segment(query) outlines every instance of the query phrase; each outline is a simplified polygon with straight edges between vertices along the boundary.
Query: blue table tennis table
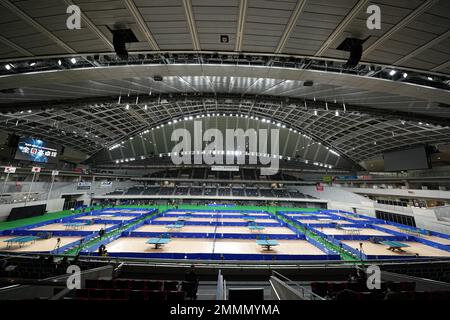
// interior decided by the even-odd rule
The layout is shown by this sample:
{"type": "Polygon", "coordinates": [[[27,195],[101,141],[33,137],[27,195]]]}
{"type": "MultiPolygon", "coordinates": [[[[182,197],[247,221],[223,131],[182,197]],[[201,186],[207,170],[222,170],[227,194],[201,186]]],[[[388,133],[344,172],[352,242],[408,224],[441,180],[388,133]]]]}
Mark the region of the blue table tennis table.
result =
{"type": "Polygon", "coordinates": [[[266,248],[267,251],[270,251],[272,246],[277,246],[280,244],[275,240],[256,240],[257,245],[261,246],[262,247],[266,248]]]}
{"type": "Polygon", "coordinates": [[[361,233],[361,228],[347,227],[341,227],[338,229],[343,230],[343,231],[345,235],[360,235],[361,233]]]}
{"type": "Polygon", "coordinates": [[[429,235],[429,232],[426,230],[415,229],[405,228],[399,227],[400,230],[405,233],[416,236],[429,235]]]}
{"type": "Polygon", "coordinates": [[[389,247],[386,249],[395,252],[395,251],[404,252],[403,248],[408,247],[410,246],[407,244],[396,241],[384,241],[380,243],[389,247]]]}
{"type": "Polygon", "coordinates": [[[180,223],[176,223],[174,224],[170,224],[166,226],[167,229],[172,230],[179,230],[184,227],[184,224],[180,223]]]}
{"type": "Polygon", "coordinates": [[[14,244],[18,244],[20,248],[21,247],[25,245],[25,244],[30,242],[33,243],[38,239],[40,239],[40,237],[34,236],[20,236],[18,237],[13,238],[9,239],[3,241],[7,243],[7,249],[12,247],[14,244]]]}
{"type": "Polygon", "coordinates": [[[156,246],[153,248],[158,249],[163,245],[167,244],[171,241],[170,240],[169,238],[151,238],[145,243],[150,244],[156,246]]]}
{"type": "Polygon", "coordinates": [[[89,225],[86,223],[78,222],[74,222],[72,223],[65,223],[64,225],[66,228],[67,231],[69,229],[74,230],[80,230],[84,228],[84,226],[89,225]]]}
{"type": "Polygon", "coordinates": [[[253,225],[251,225],[248,227],[250,231],[261,231],[265,229],[265,227],[263,226],[253,225]]]}

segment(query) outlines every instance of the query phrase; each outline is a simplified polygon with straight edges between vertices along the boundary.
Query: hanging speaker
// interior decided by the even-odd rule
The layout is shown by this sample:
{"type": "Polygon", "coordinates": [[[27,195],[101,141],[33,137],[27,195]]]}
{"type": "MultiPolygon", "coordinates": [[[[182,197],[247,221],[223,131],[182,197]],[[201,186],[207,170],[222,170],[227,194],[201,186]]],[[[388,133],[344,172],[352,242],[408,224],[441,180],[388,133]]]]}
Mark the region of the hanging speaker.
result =
{"type": "Polygon", "coordinates": [[[7,146],[11,148],[16,148],[19,142],[20,137],[18,135],[14,134],[10,134],[8,135],[7,146]]]}
{"type": "Polygon", "coordinates": [[[356,67],[359,63],[362,57],[363,49],[363,43],[369,38],[367,38],[363,40],[355,38],[346,38],[336,49],[341,51],[345,51],[350,52],[350,55],[348,60],[345,66],[349,68],[351,68],[356,67]]]}
{"type": "Polygon", "coordinates": [[[128,52],[126,48],[126,44],[129,43],[138,42],[138,40],[131,29],[120,29],[116,30],[110,30],[113,36],[113,44],[115,51],[119,58],[123,60],[127,60],[128,58],[128,52]]]}

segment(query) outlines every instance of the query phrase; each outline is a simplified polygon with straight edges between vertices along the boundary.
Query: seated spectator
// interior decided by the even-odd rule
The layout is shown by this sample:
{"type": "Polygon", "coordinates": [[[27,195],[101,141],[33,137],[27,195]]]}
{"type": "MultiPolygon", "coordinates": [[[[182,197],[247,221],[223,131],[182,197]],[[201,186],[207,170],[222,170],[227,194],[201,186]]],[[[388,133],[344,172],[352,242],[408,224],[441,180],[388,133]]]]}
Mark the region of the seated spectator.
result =
{"type": "Polygon", "coordinates": [[[396,301],[403,300],[410,300],[406,292],[396,292],[394,291],[388,286],[386,294],[384,298],[384,300],[392,300],[396,301]]]}
{"type": "Polygon", "coordinates": [[[349,277],[348,281],[354,283],[360,283],[365,284],[367,280],[367,276],[365,271],[362,269],[356,269],[356,271],[352,274],[349,277]]]}
{"type": "Polygon", "coordinates": [[[356,300],[357,295],[356,292],[348,289],[344,289],[336,294],[336,300],[343,301],[352,301],[356,300]]]}
{"type": "Polygon", "coordinates": [[[101,256],[105,256],[107,255],[107,251],[105,245],[103,244],[101,244],[98,249],[98,255],[101,256]]]}
{"type": "Polygon", "coordinates": [[[65,273],[69,265],[68,258],[69,257],[64,257],[57,265],[57,270],[59,274],[65,273]]]}
{"type": "Polygon", "coordinates": [[[367,275],[365,271],[366,270],[361,269],[357,269],[357,271],[356,282],[364,284],[367,282],[367,275]]]}

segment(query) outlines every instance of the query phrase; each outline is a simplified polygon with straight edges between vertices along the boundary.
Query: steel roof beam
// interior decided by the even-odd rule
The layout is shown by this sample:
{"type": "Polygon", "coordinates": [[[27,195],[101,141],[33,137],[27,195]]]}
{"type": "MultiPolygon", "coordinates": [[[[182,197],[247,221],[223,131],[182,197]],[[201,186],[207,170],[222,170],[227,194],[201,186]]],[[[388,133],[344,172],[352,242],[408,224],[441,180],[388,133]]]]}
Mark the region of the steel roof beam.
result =
{"type": "Polygon", "coordinates": [[[363,57],[368,55],[377,48],[394,34],[406,26],[413,21],[431,7],[436,4],[440,0],[428,0],[414,10],[393,27],[380,37],[373,43],[363,51],[363,57]]]}
{"type": "Polygon", "coordinates": [[[303,11],[305,7],[307,0],[298,0],[297,4],[293,12],[292,13],[278,44],[275,50],[275,53],[281,53],[284,49],[295,26],[296,26],[298,19],[303,11]]]}

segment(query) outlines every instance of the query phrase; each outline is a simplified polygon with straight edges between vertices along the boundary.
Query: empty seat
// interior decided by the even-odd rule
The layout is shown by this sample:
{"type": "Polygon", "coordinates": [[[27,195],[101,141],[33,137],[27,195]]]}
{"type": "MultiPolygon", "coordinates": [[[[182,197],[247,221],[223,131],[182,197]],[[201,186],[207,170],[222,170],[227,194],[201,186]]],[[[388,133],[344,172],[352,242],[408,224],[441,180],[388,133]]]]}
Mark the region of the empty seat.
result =
{"type": "Polygon", "coordinates": [[[102,289],[88,289],[89,295],[89,299],[107,299],[107,291],[102,289]]]}
{"type": "Polygon", "coordinates": [[[434,291],[436,292],[431,292],[433,302],[434,301],[450,301],[450,292],[448,291],[434,291]]]}
{"type": "Polygon", "coordinates": [[[402,291],[415,291],[416,285],[416,283],[414,282],[403,282],[402,285],[402,291]]]}
{"type": "Polygon", "coordinates": [[[128,298],[127,290],[110,290],[108,291],[109,297],[109,299],[114,300],[127,300],[128,298]]]}
{"type": "Polygon", "coordinates": [[[155,290],[151,290],[153,291],[146,291],[145,293],[147,297],[148,300],[155,301],[161,301],[165,300],[166,296],[165,292],[163,291],[155,290]]]}
{"type": "Polygon", "coordinates": [[[414,293],[414,300],[423,301],[428,301],[433,299],[431,292],[428,292],[418,291],[414,293]]]}
{"type": "Polygon", "coordinates": [[[128,295],[129,300],[146,300],[146,295],[145,291],[137,290],[131,290],[129,293],[129,297],[128,295]]]}
{"type": "Polygon", "coordinates": [[[106,289],[113,289],[115,286],[115,284],[113,280],[98,280],[97,284],[97,288],[106,289]]]}
{"type": "Polygon", "coordinates": [[[88,299],[89,297],[89,290],[87,289],[78,289],[77,291],[76,289],[75,295],[76,299],[85,300],[83,299],[88,299]]]}
{"type": "Polygon", "coordinates": [[[377,301],[384,300],[385,294],[386,293],[381,290],[375,290],[371,292],[371,295],[370,300],[375,301],[377,301]]]}
{"type": "Polygon", "coordinates": [[[129,281],[127,280],[115,280],[114,285],[115,288],[118,289],[129,289],[130,287],[129,281]]]}
{"type": "Polygon", "coordinates": [[[144,281],[130,281],[130,289],[135,290],[144,290],[145,288],[145,286],[146,282],[144,281]]]}
{"type": "Polygon", "coordinates": [[[166,292],[167,296],[167,300],[172,301],[181,301],[185,300],[185,292],[183,291],[168,291],[166,292]]]}
{"type": "Polygon", "coordinates": [[[98,281],[99,280],[91,279],[86,279],[85,282],[85,288],[91,288],[96,289],[94,288],[99,288],[98,281]]]}
{"type": "Polygon", "coordinates": [[[164,284],[160,281],[147,281],[146,286],[147,290],[158,290],[156,291],[162,290],[162,285],[164,284]]]}
{"type": "Polygon", "coordinates": [[[328,283],[328,290],[332,292],[337,292],[341,291],[345,289],[347,289],[347,283],[335,282],[337,283],[328,283]]]}
{"type": "Polygon", "coordinates": [[[312,282],[311,285],[312,292],[322,297],[326,296],[327,292],[328,283],[322,282],[312,282]]]}
{"type": "Polygon", "coordinates": [[[371,293],[369,292],[358,292],[357,295],[357,300],[366,301],[372,300],[371,299],[371,293]]]}
{"type": "Polygon", "coordinates": [[[357,282],[350,282],[346,284],[347,288],[351,290],[359,292],[363,292],[363,291],[367,290],[367,287],[365,283],[357,282]]]}
{"type": "Polygon", "coordinates": [[[189,298],[193,299],[196,298],[197,289],[198,285],[196,282],[183,281],[181,287],[181,291],[185,292],[186,293],[186,297],[189,298]]]}
{"type": "Polygon", "coordinates": [[[164,290],[167,291],[177,291],[179,287],[179,285],[178,281],[165,281],[164,284],[164,290]]]}

